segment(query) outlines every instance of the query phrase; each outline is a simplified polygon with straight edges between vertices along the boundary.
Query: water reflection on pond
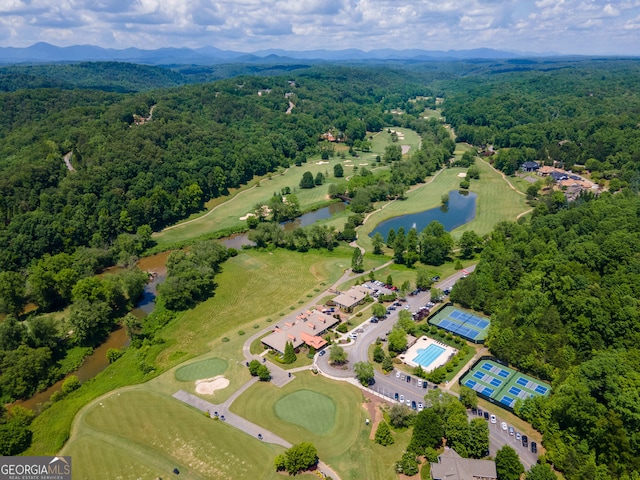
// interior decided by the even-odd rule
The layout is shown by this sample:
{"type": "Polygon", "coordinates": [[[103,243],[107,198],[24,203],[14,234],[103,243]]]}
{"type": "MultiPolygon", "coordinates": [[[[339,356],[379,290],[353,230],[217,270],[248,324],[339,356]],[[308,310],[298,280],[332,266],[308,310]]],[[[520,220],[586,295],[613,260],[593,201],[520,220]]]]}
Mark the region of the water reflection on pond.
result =
{"type": "Polygon", "coordinates": [[[444,205],[421,212],[403,215],[381,222],[370,234],[371,237],[378,231],[386,239],[391,228],[396,231],[402,226],[407,233],[411,228],[416,228],[419,234],[430,222],[435,220],[443,224],[445,230],[450,231],[473,220],[476,215],[476,204],[477,194],[470,192],[450,191],[448,205],[444,205]]]}

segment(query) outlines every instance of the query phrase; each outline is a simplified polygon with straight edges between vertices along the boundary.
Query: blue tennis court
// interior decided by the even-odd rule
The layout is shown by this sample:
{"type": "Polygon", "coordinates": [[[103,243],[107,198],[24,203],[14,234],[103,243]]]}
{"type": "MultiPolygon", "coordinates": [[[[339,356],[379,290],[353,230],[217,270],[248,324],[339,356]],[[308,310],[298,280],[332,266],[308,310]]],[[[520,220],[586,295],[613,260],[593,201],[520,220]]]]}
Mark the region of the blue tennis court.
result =
{"type": "Polygon", "coordinates": [[[481,372],[478,371],[474,373],[473,376],[474,377],[480,380],[484,380],[485,374],[484,374],[481,372]]]}
{"type": "Polygon", "coordinates": [[[465,386],[470,387],[468,388],[474,389],[474,387],[478,384],[474,381],[469,379],[465,382],[465,386]]]}
{"type": "Polygon", "coordinates": [[[499,372],[496,373],[501,377],[506,378],[508,378],[510,374],[508,371],[502,369],[501,368],[499,372]]]}
{"type": "Polygon", "coordinates": [[[540,394],[542,395],[546,394],[547,390],[548,390],[547,388],[540,385],[537,385],[535,389],[535,392],[540,394]]]}
{"type": "Polygon", "coordinates": [[[494,390],[490,388],[486,387],[482,390],[482,393],[487,396],[491,396],[493,394],[494,390]]]}
{"type": "Polygon", "coordinates": [[[430,366],[444,351],[445,353],[445,348],[435,344],[430,344],[424,349],[418,350],[418,354],[413,360],[414,362],[419,364],[426,368],[430,366]]]}
{"type": "Polygon", "coordinates": [[[499,387],[502,383],[502,381],[496,378],[493,378],[490,382],[491,385],[497,387],[499,387]]]}
{"type": "Polygon", "coordinates": [[[482,364],[481,368],[488,371],[491,371],[493,367],[492,365],[486,362],[482,364]]]}
{"type": "Polygon", "coordinates": [[[513,395],[518,396],[519,396],[522,391],[522,390],[516,387],[513,386],[509,388],[508,392],[513,395]]]}
{"type": "Polygon", "coordinates": [[[507,405],[511,407],[513,405],[514,401],[515,400],[511,398],[505,395],[505,397],[504,395],[500,401],[500,402],[507,405]]]}
{"type": "Polygon", "coordinates": [[[522,377],[519,377],[516,381],[517,384],[525,387],[528,385],[529,381],[522,377]]]}

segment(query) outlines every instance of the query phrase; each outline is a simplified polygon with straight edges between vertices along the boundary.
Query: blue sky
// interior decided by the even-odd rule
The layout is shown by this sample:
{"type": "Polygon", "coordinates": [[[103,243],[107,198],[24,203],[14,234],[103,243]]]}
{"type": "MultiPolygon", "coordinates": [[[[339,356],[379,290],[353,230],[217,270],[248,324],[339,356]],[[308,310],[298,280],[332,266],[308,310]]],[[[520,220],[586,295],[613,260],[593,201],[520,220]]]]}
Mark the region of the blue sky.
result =
{"type": "Polygon", "coordinates": [[[223,49],[249,52],[269,48],[298,50],[355,48],[369,50],[380,48],[442,50],[487,47],[506,50],[584,54],[640,55],[640,0],[607,1],[597,0],[542,0],[536,1],[462,0],[86,0],[0,0],[0,46],[24,47],[42,41],[61,46],[90,44],[119,49],[133,46],[143,48],[214,46],[223,49]]]}

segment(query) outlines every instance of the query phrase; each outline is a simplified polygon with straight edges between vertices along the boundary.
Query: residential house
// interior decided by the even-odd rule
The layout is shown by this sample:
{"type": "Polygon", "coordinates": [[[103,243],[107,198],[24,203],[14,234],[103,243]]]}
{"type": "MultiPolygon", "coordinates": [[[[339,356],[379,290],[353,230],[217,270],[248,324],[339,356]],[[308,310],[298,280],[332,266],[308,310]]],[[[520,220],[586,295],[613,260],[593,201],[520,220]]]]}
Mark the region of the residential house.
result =
{"type": "Polygon", "coordinates": [[[434,480],[497,480],[497,474],[495,462],[491,460],[482,460],[463,458],[452,449],[445,446],[445,451],[439,456],[437,463],[431,463],[431,478],[434,480]]]}

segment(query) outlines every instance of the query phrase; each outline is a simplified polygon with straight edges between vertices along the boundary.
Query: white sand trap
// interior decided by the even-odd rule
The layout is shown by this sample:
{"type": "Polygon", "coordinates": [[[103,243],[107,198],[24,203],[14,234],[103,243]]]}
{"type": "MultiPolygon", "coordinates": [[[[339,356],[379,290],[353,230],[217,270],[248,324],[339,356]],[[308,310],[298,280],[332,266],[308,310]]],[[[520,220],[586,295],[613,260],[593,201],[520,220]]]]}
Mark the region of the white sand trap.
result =
{"type": "Polygon", "coordinates": [[[239,217],[239,220],[244,221],[248,219],[250,217],[254,217],[256,216],[255,213],[247,213],[247,214],[241,217],[239,217]]]}
{"type": "Polygon", "coordinates": [[[222,375],[217,376],[212,378],[197,380],[196,382],[196,392],[200,394],[211,395],[217,390],[226,388],[229,384],[229,380],[222,375]]]}
{"type": "Polygon", "coordinates": [[[325,161],[319,161],[315,163],[318,165],[328,164],[331,162],[325,161]]]}
{"type": "Polygon", "coordinates": [[[468,177],[467,176],[467,173],[463,172],[462,172],[458,174],[457,177],[464,178],[468,177]]]}
{"type": "Polygon", "coordinates": [[[405,154],[409,152],[411,147],[409,146],[411,145],[403,145],[401,146],[402,150],[402,154],[405,154]]]}
{"type": "Polygon", "coordinates": [[[366,163],[359,163],[360,166],[366,166],[369,164],[365,162],[366,163]]]}

